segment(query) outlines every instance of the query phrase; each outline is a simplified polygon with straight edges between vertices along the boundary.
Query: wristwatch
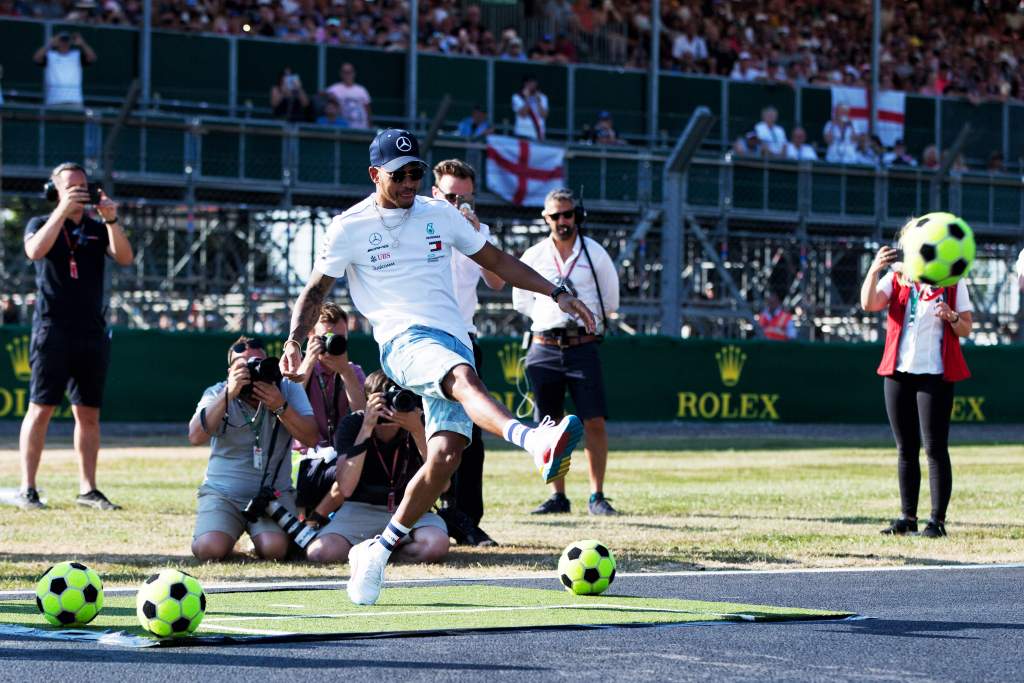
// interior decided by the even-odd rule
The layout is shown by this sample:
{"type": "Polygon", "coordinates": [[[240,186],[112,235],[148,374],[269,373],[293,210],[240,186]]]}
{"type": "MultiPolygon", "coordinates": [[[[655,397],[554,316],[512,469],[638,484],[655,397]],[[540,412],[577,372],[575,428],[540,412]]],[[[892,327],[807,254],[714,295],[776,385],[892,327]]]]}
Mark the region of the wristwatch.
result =
{"type": "Polygon", "coordinates": [[[119,222],[119,218],[120,217],[116,216],[112,219],[108,220],[104,218],[103,221],[105,224],[110,225],[115,224],[119,222]]]}
{"type": "Polygon", "coordinates": [[[563,294],[568,294],[573,295],[573,292],[564,284],[559,284],[550,294],[550,295],[554,302],[557,304],[558,297],[563,294]]]}
{"type": "Polygon", "coordinates": [[[289,404],[286,400],[279,408],[271,411],[274,416],[280,418],[287,409],[289,404]]]}

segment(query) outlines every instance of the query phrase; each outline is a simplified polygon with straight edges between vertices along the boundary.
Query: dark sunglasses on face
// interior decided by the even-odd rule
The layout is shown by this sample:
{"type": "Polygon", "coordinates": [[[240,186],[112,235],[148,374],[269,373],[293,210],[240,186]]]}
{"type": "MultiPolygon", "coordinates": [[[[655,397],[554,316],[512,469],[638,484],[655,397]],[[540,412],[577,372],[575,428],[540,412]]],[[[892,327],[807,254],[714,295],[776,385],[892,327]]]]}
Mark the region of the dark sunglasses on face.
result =
{"type": "Polygon", "coordinates": [[[236,353],[244,353],[246,349],[263,349],[264,347],[263,343],[258,339],[253,339],[245,342],[240,342],[232,346],[232,351],[236,353]]]}
{"type": "Polygon", "coordinates": [[[414,181],[420,181],[424,176],[424,168],[414,168],[410,170],[404,170],[404,169],[388,173],[392,181],[398,183],[402,183],[407,177],[414,181]]]}
{"type": "Polygon", "coordinates": [[[561,212],[557,212],[548,214],[545,214],[545,216],[553,220],[557,220],[559,217],[567,219],[574,218],[575,216],[575,209],[561,212]]]}
{"type": "Polygon", "coordinates": [[[462,195],[455,193],[444,193],[443,196],[450,204],[457,205],[463,203],[468,203],[472,205],[476,199],[471,195],[462,195]]]}

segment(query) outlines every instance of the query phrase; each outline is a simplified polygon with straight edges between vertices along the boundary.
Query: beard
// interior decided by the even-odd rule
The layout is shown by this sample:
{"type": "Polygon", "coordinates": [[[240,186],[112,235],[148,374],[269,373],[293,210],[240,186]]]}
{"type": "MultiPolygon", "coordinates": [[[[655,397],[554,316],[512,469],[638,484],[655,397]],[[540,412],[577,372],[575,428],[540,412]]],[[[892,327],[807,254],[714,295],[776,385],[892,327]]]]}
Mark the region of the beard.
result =
{"type": "Polygon", "coordinates": [[[572,239],[575,235],[577,229],[575,225],[558,225],[555,229],[555,233],[558,239],[565,241],[572,239]]]}

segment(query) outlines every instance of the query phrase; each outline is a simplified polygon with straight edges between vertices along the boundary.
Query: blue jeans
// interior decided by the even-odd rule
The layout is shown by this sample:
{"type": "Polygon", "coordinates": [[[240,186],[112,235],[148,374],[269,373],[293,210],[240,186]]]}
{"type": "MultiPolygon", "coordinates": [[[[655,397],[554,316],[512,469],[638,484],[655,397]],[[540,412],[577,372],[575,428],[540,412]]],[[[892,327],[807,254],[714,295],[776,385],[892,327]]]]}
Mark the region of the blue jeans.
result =
{"type": "Polygon", "coordinates": [[[461,434],[471,441],[473,423],[461,404],[446,397],[442,388],[442,382],[451,370],[458,365],[465,364],[475,368],[473,352],[455,337],[438,329],[417,325],[410,328],[385,343],[381,350],[381,366],[385,373],[400,386],[414,392],[423,398],[427,439],[439,431],[448,431],[461,434]]]}

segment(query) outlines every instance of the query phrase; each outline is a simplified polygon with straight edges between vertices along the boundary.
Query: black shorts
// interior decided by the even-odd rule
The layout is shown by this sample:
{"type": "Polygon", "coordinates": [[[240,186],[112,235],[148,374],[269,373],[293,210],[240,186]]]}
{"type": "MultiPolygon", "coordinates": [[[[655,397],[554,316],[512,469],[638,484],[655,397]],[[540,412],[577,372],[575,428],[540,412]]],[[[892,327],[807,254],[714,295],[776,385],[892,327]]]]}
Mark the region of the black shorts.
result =
{"type": "Polygon", "coordinates": [[[81,334],[72,329],[67,329],[53,325],[41,325],[33,328],[30,350],[31,377],[30,401],[42,405],[60,405],[66,392],[71,404],[99,408],[102,403],[104,387],[110,356],[110,340],[106,333],[81,334]]]}
{"type": "Polygon", "coordinates": [[[553,419],[561,419],[564,415],[564,406],[566,389],[571,397],[578,417],[584,420],[599,417],[607,417],[603,378],[598,342],[591,342],[575,346],[563,348],[536,343],[532,344],[527,354],[525,368],[535,400],[535,419],[539,420],[544,416],[549,416],[553,419]]]}

